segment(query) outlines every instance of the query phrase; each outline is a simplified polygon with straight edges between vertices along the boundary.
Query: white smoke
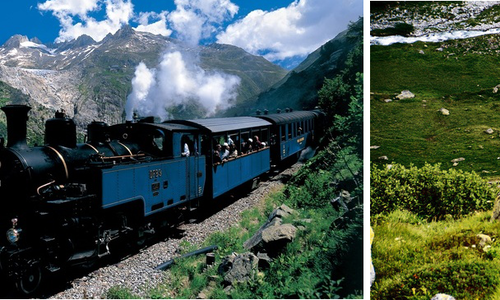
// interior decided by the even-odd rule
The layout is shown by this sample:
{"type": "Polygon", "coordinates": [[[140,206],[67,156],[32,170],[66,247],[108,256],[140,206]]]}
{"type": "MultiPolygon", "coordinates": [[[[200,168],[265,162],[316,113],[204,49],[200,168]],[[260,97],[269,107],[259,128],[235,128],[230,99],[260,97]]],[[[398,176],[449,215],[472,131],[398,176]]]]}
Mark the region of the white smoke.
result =
{"type": "MultiPolygon", "coordinates": [[[[196,103],[199,110],[203,111],[205,116],[213,116],[217,111],[228,108],[233,100],[237,98],[237,90],[241,80],[236,76],[214,71],[205,71],[199,66],[197,58],[176,50],[170,50],[164,54],[158,66],[154,69],[148,69],[143,62],[137,66],[134,79],[132,81],[132,92],[127,99],[126,110],[127,120],[131,120],[135,111],[142,116],[154,115],[163,120],[170,118],[168,110],[179,106],[184,107],[188,104],[196,103]]],[[[191,50],[197,50],[200,40],[207,38],[217,32],[217,25],[233,17],[239,8],[228,0],[174,0],[177,6],[176,10],[170,13],[167,18],[176,32],[177,38],[192,46],[191,50]]]]}
{"type": "Polygon", "coordinates": [[[127,99],[126,110],[127,120],[132,120],[134,112],[142,116],[156,116],[163,120],[170,118],[168,109],[194,101],[199,104],[207,116],[213,116],[218,110],[228,108],[231,102],[237,95],[237,89],[240,83],[239,77],[218,72],[209,72],[202,69],[179,51],[165,53],[157,69],[148,69],[145,64],[141,63],[137,66],[132,84],[132,92],[127,99]]]}

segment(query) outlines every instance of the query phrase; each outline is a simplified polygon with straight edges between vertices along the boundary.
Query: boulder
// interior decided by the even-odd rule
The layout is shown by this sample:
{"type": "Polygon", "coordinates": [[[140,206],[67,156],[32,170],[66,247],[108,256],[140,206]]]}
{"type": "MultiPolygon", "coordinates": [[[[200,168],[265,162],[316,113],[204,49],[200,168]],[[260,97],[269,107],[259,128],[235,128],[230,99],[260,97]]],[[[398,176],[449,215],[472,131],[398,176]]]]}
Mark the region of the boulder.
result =
{"type": "Polygon", "coordinates": [[[449,110],[444,108],[440,108],[438,111],[443,115],[448,115],[450,114],[449,110]]]}
{"type": "Polygon", "coordinates": [[[262,239],[266,244],[279,243],[279,244],[284,243],[288,243],[292,241],[296,236],[297,228],[291,224],[283,224],[281,225],[268,227],[262,231],[262,239]]]}
{"type": "Polygon", "coordinates": [[[493,129],[492,128],[488,128],[488,129],[484,131],[485,133],[490,134],[494,133],[493,129]]]}
{"type": "Polygon", "coordinates": [[[279,218],[273,218],[272,220],[267,222],[261,226],[257,232],[243,244],[244,248],[248,250],[253,249],[257,250],[261,250],[257,248],[263,248],[262,241],[262,232],[267,228],[273,226],[277,226],[282,224],[282,220],[279,218]]]}
{"type": "Polygon", "coordinates": [[[269,268],[270,264],[273,260],[272,257],[271,259],[267,253],[262,253],[258,252],[256,256],[258,257],[258,265],[259,269],[265,269],[269,268]]]}
{"type": "Polygon", "coordinates": [[[478,234],[477,236],[479,241],[479,245],[482,249],[483,248],[489,244],[491,244],[492,240],[490,236],[483,234],[478,234]]]}
{"type": "Polygon", "coordinates": [[[395,98],[399,100],[406,99],[410,99],[415,97],[415,94],[412,93],[408,90],[403,90],[400,94],[395,97],[395,98]]]}
{"type": "Polygon", "coordinates": [[[270,221],[276,217],[283,218],[296,214],[295,210],[291,209],[291,208],[284,204],[281,205],[281,206],[272,211],[268,218],[268,221],[270,221]]]}
{"type": "Polygon", "coordinates": [[[230,284],[237,283],[242,283],[247,281],[253,279],[258,271],[258,264],[259,258],[252,253],[248,252],[241,254],[234,254],[234,253],[223,259],[223,261],[219,267],[219,272],[223,277],[225,282],[230,284]]]}

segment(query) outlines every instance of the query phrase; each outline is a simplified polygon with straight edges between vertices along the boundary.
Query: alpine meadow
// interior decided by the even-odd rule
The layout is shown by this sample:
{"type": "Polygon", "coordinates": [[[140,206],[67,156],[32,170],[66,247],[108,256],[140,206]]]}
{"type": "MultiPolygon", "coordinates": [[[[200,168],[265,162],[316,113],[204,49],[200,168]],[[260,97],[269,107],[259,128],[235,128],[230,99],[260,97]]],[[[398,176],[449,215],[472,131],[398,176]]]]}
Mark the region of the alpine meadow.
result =
{"type": "Polygon", "coordinates": [[[499,35],[495,33],[498,28],[498,11],[500,7],[497,2],[383,2],[370,3],[370,26],[371,34],[370,59],[370,224],[374,234],[371,249],[371,255],[375,278],[371,284],[371,299],[500,299],[500,281],[496,272],[500,262],[498,234],[500,228],[497,203],[500,160],[500,100],[499,35]]]}

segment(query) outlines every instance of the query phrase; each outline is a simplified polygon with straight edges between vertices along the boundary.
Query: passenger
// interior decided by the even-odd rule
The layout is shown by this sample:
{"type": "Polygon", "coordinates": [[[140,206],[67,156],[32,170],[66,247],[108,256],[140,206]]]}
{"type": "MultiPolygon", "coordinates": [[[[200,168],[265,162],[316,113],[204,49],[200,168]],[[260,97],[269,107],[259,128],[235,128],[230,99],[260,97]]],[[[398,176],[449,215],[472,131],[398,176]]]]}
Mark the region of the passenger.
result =
{"type": "Polygon", "coordinates": [[[213,162],[214,164],[219,163],[223,162],[222,161],[220,153],[221,152],[221,148],[220,144],[217,144],[216,146],[216,150],[214,150],[213,155],[213,162]]]}
{"type": "Polygon", "coordinates": [[[234,141],[232,140],[230,136],[228,136],[227,141],[227,143],[229,146],[234,145],[234,141]]]}
{"type": "Polygon", "coordinates": [[[236,158],[238,156],[238,152],[235,147],[234,143],[229,145],[229,151],[230,153],[228,157],[229,159],[236,158]]]}
{"type": "Polygon", "coordinates": [[[227,159],[229,155],[230,154],[229,149],[228,143],[224,143],[223,146],[221,154],[221,159],[222,161],[227,160],[227,159]]]}
{"type": "Polygon", "coordinates": [[[263,148],[264,147],[262,143],[262,141],[261,143],[258,136],[254,136],[254,140],[253,145],[254,149],[258,150],[259,149],[263,148]]]}
{"type": "Polygon", "coordinates": [[[244,142],[243,150],[244,151],[242,152],[247,154],[253,151],[253,145],[252,147],[253,141],[250,137],[245,144],[244,142]]]}

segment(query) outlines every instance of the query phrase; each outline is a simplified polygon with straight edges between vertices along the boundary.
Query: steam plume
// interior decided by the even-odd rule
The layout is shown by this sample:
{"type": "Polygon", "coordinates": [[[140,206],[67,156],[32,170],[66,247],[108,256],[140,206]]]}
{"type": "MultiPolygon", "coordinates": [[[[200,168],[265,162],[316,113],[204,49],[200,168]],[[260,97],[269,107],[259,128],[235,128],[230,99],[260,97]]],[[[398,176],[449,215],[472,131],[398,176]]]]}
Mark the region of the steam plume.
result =
{"type": "Polygon", "coordinates": [[[148,115],[154,115],[163,120],[170,118],[168,110],[178,106],[184,106],[193,101],[201,106],[201,112],[206,116],[214,115],[218,110],[227,108],[237,95],[236,91],[240,82],[239,77],[218,72],[209,72],[202,69],[189,58],[183,55],[179,50],[165,53],[157,69],[150,69],[142,62],[136,67],[135,76],[132,82],[132,92],[127,99],[126,110],[127,120],[131,120],[134,111],[143,116],[148,115]]]}

